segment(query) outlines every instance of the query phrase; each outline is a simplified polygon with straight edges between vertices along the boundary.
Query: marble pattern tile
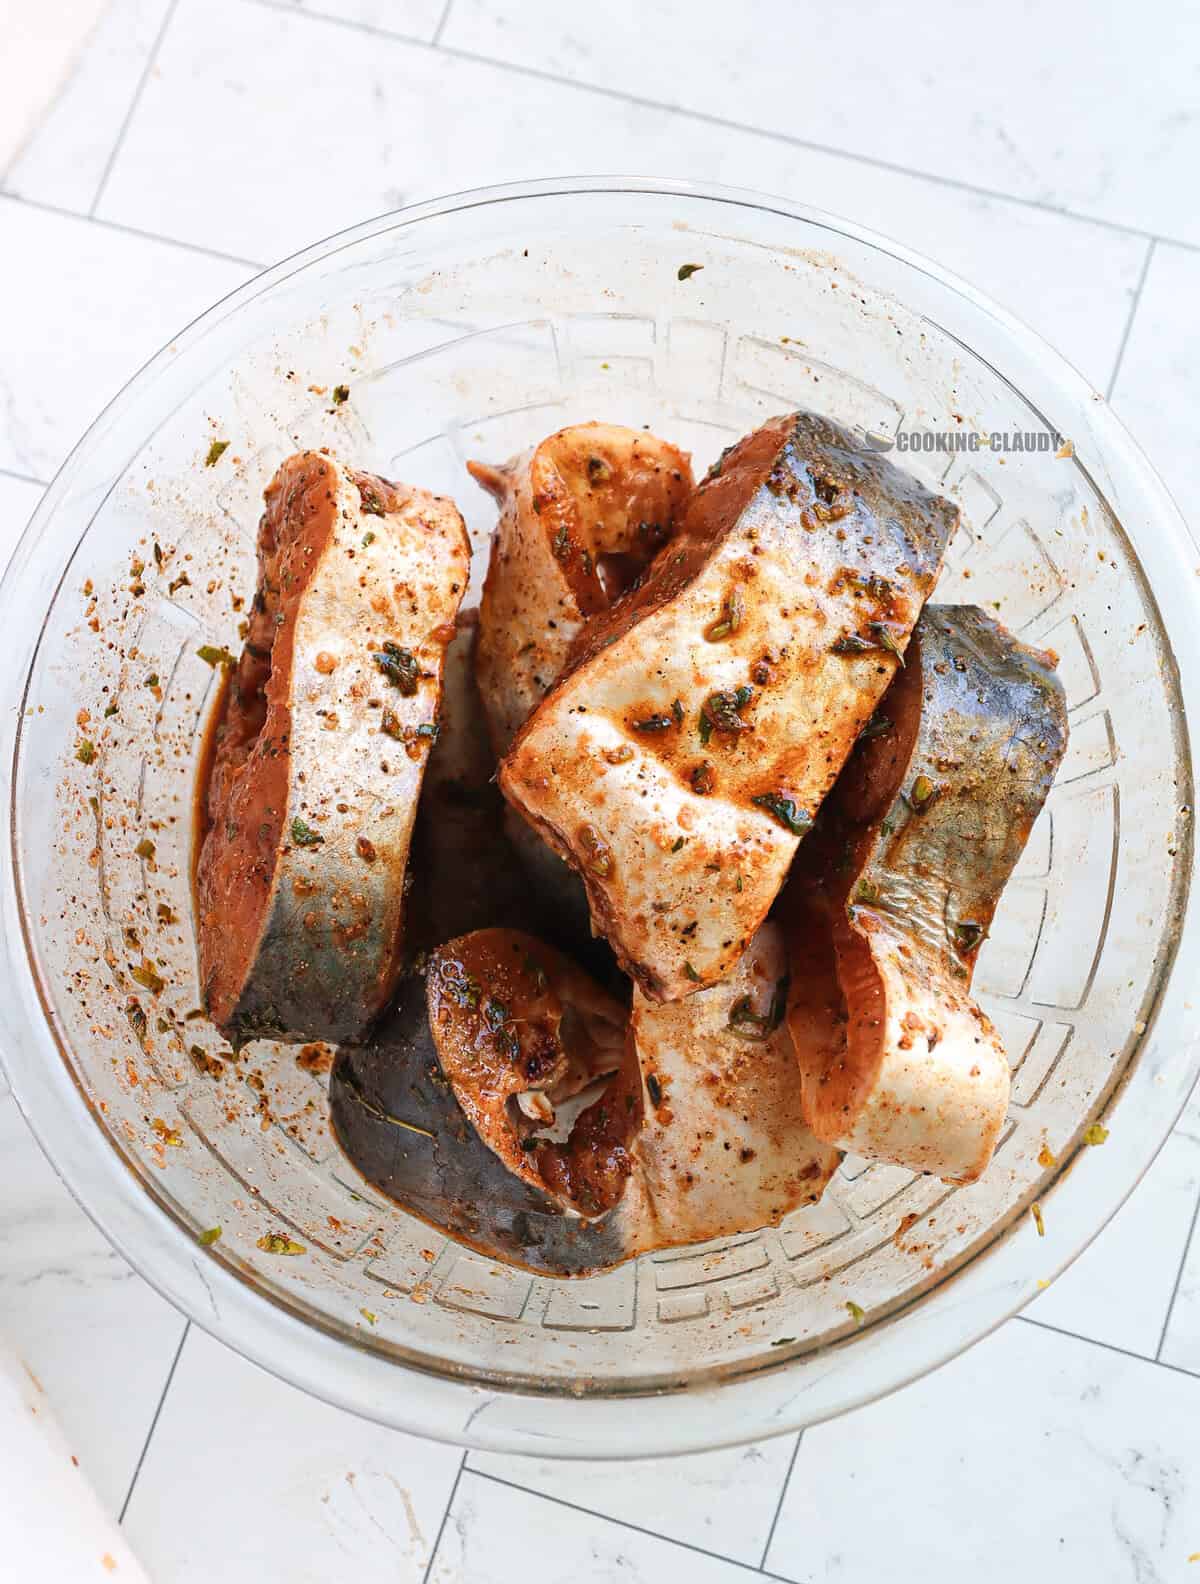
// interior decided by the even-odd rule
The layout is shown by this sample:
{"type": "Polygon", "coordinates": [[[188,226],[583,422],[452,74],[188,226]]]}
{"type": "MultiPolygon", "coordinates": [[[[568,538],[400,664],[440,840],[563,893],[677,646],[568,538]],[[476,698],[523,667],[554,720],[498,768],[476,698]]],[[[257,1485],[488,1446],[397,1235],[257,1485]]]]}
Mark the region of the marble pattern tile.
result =
{"type": "Polygon", "coordinates": [[[1040,331],[1103,389],[1116,357],[1146,252],[1144,240],[1057,216],[665,112],[242,0],[181,0],[98,211],[105,217],[246,257],[270,260],[372,215],[407,202],[482,184],[546,175],[639,170],[757,188],[848,215],[930,255],[994,295],[1040,331]],[[204,146],[204,180],[179,180],[198,142],[204,146]],[[273,135],[256,135],[269,112],[273,135]],[[307,85],[303,96],[288,90],[301,77],[307,85]]]}
{"type": "Polygon", "coordinates": [[[796,1446],[796,1436],[786,1436],[762,1443],[695,1456],[642,1462],[550,1462],[474,1452],[468,1456],[467,1468],[496,1476],[525,1488],[752,1566],[760,1562],[796,1446]]]}
{"type": "Polygon", "coordinates": [[[429,1584],[515,1584],[533,1571],[548,1584],[696,1584],[740,1584],[751,1575],[736,1565],[504,1485],[467,1472],[460,1481],[429,1576],[429,1584]]]}
{"type": "Polygon", "coordinates": [[[423,1577],[461,1460],[461,1452],[368,1424],[285,1385],[195,1328],[191,1328],[126,1515],[129,1538],[152,1579],[178,1584],[262,1584],[269,1579],[301,1584],[353,1579],[356,1584],[408,1584],[423,1577]]]}
{"type": "Polygon", "coordinates": [[[1178,1130],[1170,1137],[1141,1184],[1096,1241],[1027,1311],[1033,1320],[1154,1358],[1165,1326],[1200,1189],[1200,1141],[1178,1130]]]}
{"type": "Polygon", "coordinates": [[[869,1584],[881,1579],[920,1579],[923,1584],[1009,1584],[1020,1578],[1127,1580],[1150,1584],[1184,1578],[1200,1532],[1200,1382],[1017,1320],[935,1374],[880,1403],[805,1434],[765,1566],[787,1580],[869,1584]]]}
{"type": "Polygon", "coordinates": [[[170,0],[111,0],[64,89],[0,182],[3,192],[85,213],[94,202],[128,115],[133,97],[151,61],[152,52],[170,6],[170,0]]]}
{"type": "Polygon", "coordinates": [[[4,259],[5,289],[0,299],[0,467],[47,482],[92,419],[133,373],[196,315],[247,276],[247,268],[165,243],[126,234],[0,197],[0,254],[4,259]]]}
{"type": "Polygon", "coordinates": [[[1200,364],[1200,253],[1159,243],[1155,248],[1113,391],[1113,408],[1139,441],[1173,495],[1200,547],[1200,450],[1196,442],[1196,372],[1200,364]]]}
{"type": "Polygon", "coordinates": [[[769,0],[743,0],[733,28],[723,7],[682,0],[615,0],[604,8],[604,26],[582,0],[455,0],[443,38],[445,44],[769,131],[1163,235],[1200,242],[1200,210],[1187,200],[1200,158],[1200,117],[1195,108],[1194,62],[1200,47],[1200,12],[1194,7],[1156,7],[1152,24],[1139,10],[1107,11],[1102,22],[1084,0],[1044,8],[1028,0],[999,14],[965,13],[942,0],[913,9],[875,0],[813,14],[769,0]]]}
{"type": "Polygon", "coordinates": [[[10,1095],[0,1099],[0,1331],[42,1383],[72,1449],[110,1512],[119,1512],[141,1453],[185,1324],[183,1317],[141,1280],[76,1205],[41,1152],[10,1095]]]}

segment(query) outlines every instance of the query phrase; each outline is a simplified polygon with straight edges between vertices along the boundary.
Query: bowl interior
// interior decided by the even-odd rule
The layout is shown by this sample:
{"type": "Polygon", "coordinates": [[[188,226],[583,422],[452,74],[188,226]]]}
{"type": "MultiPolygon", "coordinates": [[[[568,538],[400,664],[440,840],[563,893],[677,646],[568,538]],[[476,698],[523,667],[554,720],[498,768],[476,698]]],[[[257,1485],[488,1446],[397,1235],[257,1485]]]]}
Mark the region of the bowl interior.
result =
{"type": "MultiPolygon", "coordinates": [[[[992,1258],[1035,1198],[1043,1201],[1095,1116],[1142,1128],[1141,1152],[1087,1163],[1095,1208],[1070,1219],[1076,1244],[1102,1223],[1165,1132],[1195,1070],[1177,1038],[1156,1068],[1157,1099],[1132,1081],[1181,936],[1191,864],[1191,786],[1180,671],[1160,614],[1165,580],[1147,547],[1177,532],[1168,504],[1114,427],[1099,433],[1083,384],[1000,317],[935,274],[847,228],[729,197],[597,188],[569,194],[546,189],[397,216],[275,272],[222,304],[143,374],[90,435],[51,492],[7,585],[6,622],[31,654],[13,783],[15,889],[6,922],[11,957],[20,957],[28,1022],[8,1029],[14,1083],[37,1129],[83,1199],[143,1266],[198,1271],[182,1302],[221,1329],[212,1283],[246,1286],[279,1335],[297,1323],[320,1338],[305,1385],[337,1370],[344,1344],[445,1377],[528,1393],[607,1397],[732,1381],[851,1336],[837,1370],[849,1377],[868,1342],[911,1374],[914,1335],[937,1295],[992,1258]],[[322,1075],[299,1067],[294,1050],[260,1042],[215,1079],[194,1058],[223,1051],[199,1007],[190,889],[192,776],[217,677],[198,649],[239,644],[262,492],[277,463],[295,448],[327,446],[355,464],[455,496],[472,530],[476,594],[495,511],[463,471],[467,457],[500,460],[567,422],[598,417],[648,427],[691,449],[698,468],[762,418],[798,405],[828,413],[959,502],[964,517],[936,598],[984,604],[1027,641],[1056,650],[1070,710],[1071,748],[982,952],[976,989],[1003,1034],[1013,1067],[1012,1110],[992,1169],[969,1189],[848,1157],[822,1203],[769,1230],[650,1257],[588,1281],[554,1282],[491,1263],[402,1213],[355,1176],[327,1129],[322,1075]],[[269,1230],[288,1231],[308,1252],[284,1259],[256,1247],[269,1230]],[[218,1225],[220,1241],[200,1249],[197,1234],[218,1225]],[[58,1048],[31,1010],[36,992],[58,1048]],[[1019,435],[1000,449],[969,440],[1019,435]]],[[[369,1412],[406,1424],[404,1372],[375,1373],[369,1412]]],[[[1022,1297],[1052,1257],[1030,1244],[1022,1297]]],[[[944,1351],[970,1338],[942,1317],[944,1351]]],[[[1000,1298],[987,1316],[971,1309],[971,1335],[1000,1316],[1000,1298]]],[[[849,1383],[832,1386],[825,1412],[853,1398],[849,1383]]]]}

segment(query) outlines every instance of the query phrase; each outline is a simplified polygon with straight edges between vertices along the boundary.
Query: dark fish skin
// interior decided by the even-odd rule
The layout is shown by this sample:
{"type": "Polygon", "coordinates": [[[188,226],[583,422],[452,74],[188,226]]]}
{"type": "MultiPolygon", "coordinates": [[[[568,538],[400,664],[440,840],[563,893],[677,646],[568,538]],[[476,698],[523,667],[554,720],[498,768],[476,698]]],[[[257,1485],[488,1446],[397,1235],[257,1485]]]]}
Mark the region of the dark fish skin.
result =
{"type": "Polygon", "coordinates": [[[1065,699],[1051,656],[1023,645],[983,611],[971,606],[927,606],[917,626],[906,661],[838,782],[788,889],[793,975],[788,1020],[800,1062],[806,1118],[818,1137],[861,1153],[962,1182],[976,1179],[988,1163],[1008,1103],[1009,1069],[998,1034],[968,993],[975,962],[1003,890],[1050,790],[1068,739],[1065,699]]]}
{"type": "Polygon", "coordinates": [[[536,832],[580,873],[587,888],[593,923],[646,997],[674,1001],[729,976],[779,892],[803,835],[897,668],[957,520],[957,509],[825,419],[800,412],[772,420],[737,444],[693,494],[681,523],[639,586],[584,627],[565,672],[518,732],[500,767],[500,789],[536,832]]]}
{"type": "MultiPolygon", "coordinates": [[[[423,1220],[484,1253],[550,1276],[586,1275],[629,1256],[620,1225],[610,1217],[585,1218],[572,1213],[553,1177],[555,1193],[538,1181],[534,1167],[521,1173],[492,1149],[464,1111],[451,1077],[459,1072],[445,1043],[434,1038],[431,1001],[436,1002],[439,964],[446,960],[444,953],[433,958],[426,975],[413,974],[403,982],[394,1009],[368,1044],[340,1049],[331,1075],[330,1100],[333,1131],[348,1157],[367,1180],[423,1220]]],[[[521,936],[522,951],[535,950],[550,960],[550,948],[521,936]]]]}
{"type": "Polygon", "coordinates": [[[206,800],[209,820],[196,875],[201,979],[208,1015],[235,1044],[257,1037],[302,1041],[358,1038],[386,1004],[401,967],[405,872],[417,801],[439,702],[443,656],[469,574],[469,545],[461,516],[450,501],[348,469],[324,453],[306,452],[285,460],[268,489],[259,536],[259,580],[248,637],[218,730],[206,800]]]}

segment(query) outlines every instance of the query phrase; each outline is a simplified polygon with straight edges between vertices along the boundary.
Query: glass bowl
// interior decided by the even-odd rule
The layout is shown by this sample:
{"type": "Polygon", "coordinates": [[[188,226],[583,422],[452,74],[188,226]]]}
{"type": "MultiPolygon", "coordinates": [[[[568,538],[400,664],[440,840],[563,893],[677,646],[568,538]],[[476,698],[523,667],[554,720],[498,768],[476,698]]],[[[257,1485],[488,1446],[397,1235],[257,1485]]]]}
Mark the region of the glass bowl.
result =
{"type": "Polygon", "coordinates": [[[774,199],[671,182],[595,179],[473,192],[371,221],[267,272],[222,301],[156,357],[98,419],[45,495],[2,584],[7,654],[2,754],[13,825],[2,881],[8,989],[0,1013],[5,1059],[21,1109],[77,1199],[139,1271],[200,1325],[299,1387],[390,1425],[479,1447],[578,1457],[646,1455],[714,1447],[795,1429],[873,1399],[947,1359],[1016,1311],[1089,1242],[1142,1175],[1184,1104],[1198,1065],[1186,987],[1197,980],[1189,729],[1200,699],[1196,553],[1166,492],[1099,395],[1023,326],[936,266],[856,226],[774,199]],[[328,1134],[320,1074],[298,1066],[295,1051],[259,1044],[218,1080],[198,1069],[222,1046],[200,1018],[190,897],[192,778],[217,675],[197,650],[238,644],[262,491],[278,461],[300,446],[330,446],[357,465],[454,495],[470,520],[478,588],[494,509],[463,473],[467,456],[499,460],[568,422],[596,417],[650,427],[692,449],[698,467],[764,417],[799,405],[828,413],[958,500],[964,516],[937,597],[985,603],[1025,639],[1058,651],[1072,719],[1070,751],[981,956],[976,986],[1005,1038],[1014,1069],[1012,1109],[993,1167],[966,1189],[848,1157],[823,1202],[766,1231],[650,1257],[590,1280],[554,1282],[490,1262],[405,1215],[355,1176],[328,1134]],[[281,1258],[257,1246],[273,1230],[304,1244],[305,1255],[281,1258]],[[1083,1133],[1103,1117],[1108,1142],[1088,1147],[1083,1133]]]}

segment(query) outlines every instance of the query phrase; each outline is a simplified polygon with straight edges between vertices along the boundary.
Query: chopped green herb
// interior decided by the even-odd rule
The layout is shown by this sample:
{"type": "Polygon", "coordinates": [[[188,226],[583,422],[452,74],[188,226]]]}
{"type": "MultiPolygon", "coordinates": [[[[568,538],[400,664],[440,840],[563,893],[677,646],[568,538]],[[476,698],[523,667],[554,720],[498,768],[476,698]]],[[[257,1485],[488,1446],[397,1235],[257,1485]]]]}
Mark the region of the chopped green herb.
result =
{"type": "Polygon", "coordinates": [[[869,740],[886,734],[892,730],[893,722],[885,717],[876,715],[865,725],[859,735],[859,740],[869,740]]]}
{"type": "Polygon", "coordinates": [[[461,964],[451,959],[444,959],[440,966],[440,980],[446,992],[457,1005],[473,1010],[479,1007],[482,993],[480,984],[474,977],[466,972],[461,964]]]}
{"type": "Polygon", "coordinates": [[[934,798],[936,789],[928,776],[923,773],[915,777],[910,794],[910,801],[915,810],[922,811],[934,798]]]}
{"type": "Polygon", "coordinates": [[[726,597],[722,606],[721,615],[704,630],[704,638],[711,643],[721,641],[737,632],[743,623],[745,611],[744,599],[740,588],[735,587],[726,597]]]}
{"type": "Polygon", "coordinates": [[[135,847],[135,854],[146,861],[153,861],[156,856],[156,847],[154,841],[147,837],[143,837],[135,847]]]}
{"type": "Polygon", "coordinates": [[[847,1300],[845,1303],[846,1310],[857,1325],[862,1325],[865,1319],[865,1311],[861,1306],[852,1300],[847,1300]]]}
{"type": "Polygon", "coordinates": [[[305,1246],[282,1233],[273,1232],[266,1234],[257,1240],[256,1245],[263,1252],[274,1255],[287,1255],[292,1256],[305,1254],[307,1251],[305,1246]]]}
{"type": "MultiPolygon", "coordinates": [[[[702,717],[709,721],[711,729],[727,733],[736,733],[751,729],[751,723],[742,719],[740,712],[750,701],[753,695],[751,688],[744,685],[735,690],[721,690],[708,696],[702,707],[702,717]]],[[[702,740],[708,741],[701,727],[702,740]]]]}
{"type": "Polygon", "coordinates": [[[105,708],[104,715],[105,718],[111,718],[119,713],[118,706],[114,701],[105,708]]]}
{"type": "Polygon", "coordinates": [[[672,701],[671,711],[676,724],[682,726],[685,716],[682,701],[677,697],[672,701]]]}
{"type": "Polygon", "coordinates": [[[218,665],[231,666],[235,664],[235,658],[227,648],[209,645],[203,645],[196,652],[200,659],[214,668],[218,665]]]}
{"type": "Polygon", "coordinates": [[[364,535],[361,543],[363,548],[369,547],[376,540],[376,535],[374,531],[368,530],[364,535]]]}
{"type": "Polygon", "coordinates": [[[90,740],[84,739],[79,742],[76,752],[76,760],[85,765],[89,765],[94,762],[96,755],[96,750],[94,745],[90,740]]]}
{"type": "Polygon", "coordinates": [[[359,1312],[368,1323],[373,1326],[377,1324],[377,1314],[363,1307],[359,1312]]]}
{"type": "Polygon", "coordinates": [[[296,816],[291,823],[290,836],[293,844],[300,847],[311,847],[324,843],[324,836],[309,826],[301,817],[296,816]]]}
{"type": "Polygon", "coordinates": [[[975,950],[984,934],[983,925],[973,922],[960,920],[955,923],[953,929],[955,944],[959,952],[965,955],[975,950]]]}
{"type": "Polygon", "coordinates": [[[611,478],[612,470],[609,464],[605,459],[594,455],[588,457],[586,465],[589,481],[593,483],[599,483],[606,482],[611,478]]]}
{"type": "Polygon", "coordinates": [[[670,729],[675,722],[672,714],[658,713],[632,723],[632,730],[646,733],[663,731],[670,729]]]}
{"type": "Polygon", "coordinates": [[[558,560],[565,560],[570,550],[570,540],[566,524],[561,524],[556,531],[553,542],[553,553],[558,560]]]}
{"type": "Polygon", "coordinates": [[[139,1043],[144,1044],[148,1031],[148,1018],[136,997],[130,997],[125,1008],[126,1016],[139,1043]]]}
{"type": "Polygon", "coordinates": [[[813,823],[812,817],[806,810],[799,808],[793,799],[780,793],[766,793],[752,797],[752,803],[770,813],[776,820],[793,834],[799,837],[805,836],[813,823]]]}
{"type": "Polygon", "coordinates": [[[701,983],[701,977],[694,968],[690,961],[684,961],[683,968],[686,977],[691,981],[697,983],[701,983]]]}
{"type": "Polygon", "coordinates": [[[164,556],[160,545],[156,539],[153,543],[153,555],[156,566],[161,568],[164,558],[164,556]]]}
{"type": "Polygon", "coordinates": [[[712,766],[707,761],[693,768],[690,779],[692,790],[698,795],[704,796],[711,794],[714,788],[715,780],[712,766]]]}
{"type": "Polygon", "coordinates": [[[335,406],[342,405],[349,399],[350,391],[348,386],[344,384],[338,384],[333,388],[332,395],[332,401],[335,406]]]}
{"type": "Polygon", "coordinates": [[[678,281],[686,281],[693,275],[704,268],[704,265],[693,263],[685,263],[678,268],[677,277],[678,281]]]}
{"type": "Polygon", "coordinates": [[[585,855],[587,866],[592,872],[602,877],[611,876],[613,865],[611,851],[595,827],[588,823],[580,827],[578,838],[585,855]]]}
{"type": "Polygon", "coordinates": [[[1090,1125],[1084,1133],[1084,1142],[1091,1146],[1098,1146],[1104,1144],[1109,1136],[1109,1130],[1100,1123],[1096,1122],[1090,1125]]]}
{"type": "Polygon", "coordinates": [[[679,836],[672,845],[671,852],[675,853],[681,850],[685,844],[686,837],[679,836]]]}
{"type": "Polygon", "coordinates": [[[205,467],[213,467],[228,448],[229,442],[225,440],[212,440],[205,458],[205,467]]]}
{"type": "Polygon", "coordinates": [[[384,504],[378,493],[371,489],[365,492],[360,491],[360,495],[363,512],[369,515],[384,516],[385,512],[384,504]]]}
{"type": "Polygon", "coordinates": [[[373,653],[373,657],[380,670],[399,690],[404,697],[416,695],[420,674],[419,665],[414,655],[407,649],[389,641],[384,643],[382,652],[373,653]]]}
{"type": "Polygon", "coordinates": [[[791,1336],[785,1336],[773,1340],[770,1345],[772,1347],[780,1347],[794,1344],[797,1339],[791,1336]]]}
{"type": "Polygon", "coordinates": [[[663,1098],[661,1084],[656,1074],[648,1073],[646,1079],[646,1086],[649,1097],[653,1105],[657,1108],[661,1103],[663,1098]]]}
{"type": "Polygon", "coordinates": [[[203,1246],[211,1246],[217,1242],[222,1237],[222,1228],[219,1224],[201,1232],[198,1236],[198,1242],[203,1246]]]}
{"type": "Polygon", "coordinates": [[[144,685],[148,688],[152,689],[160,686],[160,680],[157,673],[151,672],[145,679],[144,685]]]}
{"type": "Polygon", "coordinates": [[[144,960],[141,964],[130,969],[131,978],[156,996],[161,993],[165,985],[165,981],[155,970],[148,960],[144,960]]]}

